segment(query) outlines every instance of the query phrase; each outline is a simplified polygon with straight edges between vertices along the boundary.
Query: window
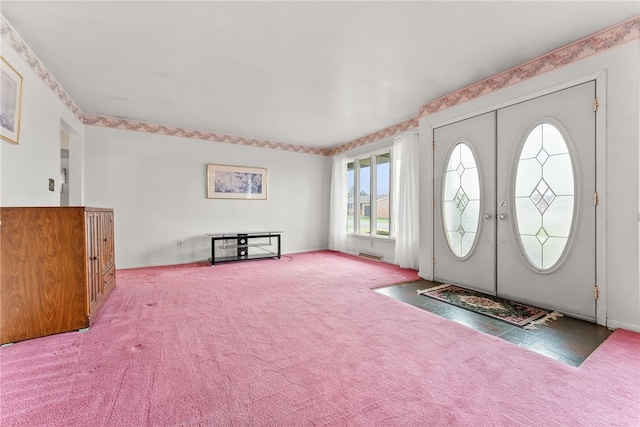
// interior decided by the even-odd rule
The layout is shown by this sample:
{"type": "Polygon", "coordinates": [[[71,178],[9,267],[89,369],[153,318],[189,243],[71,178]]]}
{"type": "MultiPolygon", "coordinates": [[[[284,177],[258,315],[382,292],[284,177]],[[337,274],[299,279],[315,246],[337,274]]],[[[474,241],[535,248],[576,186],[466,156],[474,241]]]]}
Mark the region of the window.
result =
{"type": "Polygon", "coordinates": [[[390,150],[351,161],[347,166],[348,205],[347,212],[347,232],[365,235],[390,237],[391,207],[391,159],[390,150]]]}
{"type": "Polygon", "coordinates": [[[354,205],[355,183],[355,166],[354,162],[349,162],[347,165],[347,180],[348,196],[347,219],[347,232],[351,233],[355,232],[354,223],[355,216],[354,213],[354,205]]]}
{"type": "Polygon", "coordinates": [[[390,156],[389,152],[376,156],[376,235],[383,236],[389,236],[390,228],[390,156]]]}
{"type": "Polygon", "coordinates": [[[515,178],[515,200],[516,216],[521,243],[528,259],[535,268],[542,270],[549,269],[558,263],[567,246],[574,219],[575,187],[571,154],[564,138],[559,129],[549,123],[541,123],[532,130],[527,137],[521,151],[515,178]]]}
{"type": "Polygon", "coordinates": [[[468,255],[476,240],[480,215],[480,183],[476,159],[469,146],[460,141],[454,148],[450,155],[446,171],[443,198],[443,215],[446,234],[450,249],[457,257],[462,258],[468,255]]]}
{"type": "Polygon", "coordinates": [[[370,234],[371,224],[371,158],[359,160],[359,194],[359,214],[360,218],[359,225],[359,232],[362,234],[370,234]]]}

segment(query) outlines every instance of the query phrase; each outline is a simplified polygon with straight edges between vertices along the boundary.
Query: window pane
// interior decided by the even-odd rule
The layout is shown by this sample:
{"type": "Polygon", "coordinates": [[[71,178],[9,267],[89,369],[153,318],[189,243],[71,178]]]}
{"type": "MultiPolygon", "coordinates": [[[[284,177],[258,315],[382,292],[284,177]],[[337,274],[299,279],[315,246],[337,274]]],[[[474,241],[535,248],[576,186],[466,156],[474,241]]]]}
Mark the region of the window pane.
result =
{"type": "Polygon", "coordinates": [[[347,218],[347,233],[354,233],[354,204],[355,182],[355,177],[354,162],[347,163],[347,181],[348,195],[347,218]]]}
{"type": "Polygon", "coordinates": [[[575,193],[572,162],[568,147],[559,130],[549,123],[543,123],[535,127],[528,136],[522,149],[516,173],[516,217],[522,246],[531,264],[540,269],[550,269],[560,260],[569,239],[572,225],[575,193]]]}
{"type": "Polygon", "coordinates": [[[390,227],[390,157],[389,153],[376,156],[376,181],[376,208],[377,220],[376,235],[383,236],[389,236],[390,227]]]}
{"type": "Polygon", "coordinates": [[[453,150],[448,161],[443,189],[443,215],[445,230],[451,250],[458,257],[464,257],[471,251],[477,235],[480,213],[480,186],[476,160],[470,148],[465,143],[459,143],[453,150]]]}
{"type": "Polygon", "coordinates": [[[371,162],[370,158],[360,160],[359,178],[360,186],[359,204],[360,220],[360,233],[365,234],[370,234],[371,196],[370,198],[371,190],[371,162]]]}

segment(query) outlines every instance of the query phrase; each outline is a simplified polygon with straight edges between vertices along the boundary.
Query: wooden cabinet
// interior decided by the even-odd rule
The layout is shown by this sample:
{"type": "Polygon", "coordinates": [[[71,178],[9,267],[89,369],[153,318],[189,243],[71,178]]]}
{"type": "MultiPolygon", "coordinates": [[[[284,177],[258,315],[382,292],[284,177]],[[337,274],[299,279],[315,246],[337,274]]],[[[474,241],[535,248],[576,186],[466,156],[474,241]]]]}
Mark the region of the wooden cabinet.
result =
{"type": "Polygon", "coordinates": [[[0,209],[0,340],[2,344],[89,327],[115,286],[114,227],[113,210],[81,207],[12,207],[0,209]]]}

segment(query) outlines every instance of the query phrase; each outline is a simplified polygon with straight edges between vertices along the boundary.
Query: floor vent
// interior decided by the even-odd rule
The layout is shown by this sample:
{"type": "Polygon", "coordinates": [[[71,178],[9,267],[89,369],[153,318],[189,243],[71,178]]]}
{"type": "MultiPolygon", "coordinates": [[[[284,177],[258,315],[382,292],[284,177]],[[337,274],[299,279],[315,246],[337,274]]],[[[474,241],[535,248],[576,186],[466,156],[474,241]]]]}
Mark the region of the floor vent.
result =
{"type": "Polygon", "coordinates": [[[364,252],[360,252],[359,254],[359,258],[360,257],[376,261],[381,261],[383,256],[374,254],[364,252]]]}

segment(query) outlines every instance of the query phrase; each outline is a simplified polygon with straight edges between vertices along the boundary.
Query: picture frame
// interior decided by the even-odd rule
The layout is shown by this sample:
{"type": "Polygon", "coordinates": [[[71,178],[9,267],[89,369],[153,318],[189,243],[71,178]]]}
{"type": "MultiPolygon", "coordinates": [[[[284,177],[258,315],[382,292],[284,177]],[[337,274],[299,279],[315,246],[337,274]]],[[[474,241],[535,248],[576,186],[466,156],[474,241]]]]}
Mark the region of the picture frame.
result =
{"type": "Polygon", "coordinates": [[[266,168],[247,167],[215,164],[207,164],[207,197],[211,199],[234,199],[267,200],[267,185],[268,177],[266,168]]]}
{"type": "Polygon", "coordinates": [[[22,96],[23,77],[14,69],[4,57],[0,56],[0,138],[10,143],[15,144],[19,144],[21,118],[22,96]]]}

